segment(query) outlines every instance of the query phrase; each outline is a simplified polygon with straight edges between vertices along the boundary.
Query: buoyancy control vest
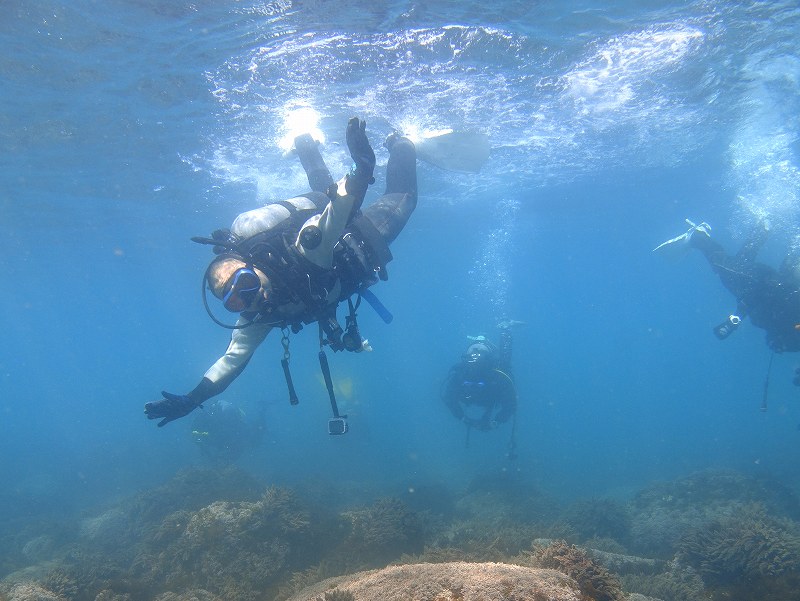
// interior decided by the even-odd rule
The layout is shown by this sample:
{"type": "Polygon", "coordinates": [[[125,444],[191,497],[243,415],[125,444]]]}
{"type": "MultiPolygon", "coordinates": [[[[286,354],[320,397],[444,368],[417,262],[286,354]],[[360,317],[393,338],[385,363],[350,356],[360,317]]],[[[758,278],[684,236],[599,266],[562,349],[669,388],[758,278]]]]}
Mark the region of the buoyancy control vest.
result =
{"type": "MultiPolygon", "coordinates": [[[[230,230],[217,230],[208,238],[191,238],[196,242],[213,245],[216,255],[224,253],[264,272],[270,280],[270,305],[256,314],[241,314],[250,322],[231,326],[223,323],[214,316],[208,304],[206,293],[209,272],[207,268],[203,281],[203,301],[207,312],[214,322],[231,330],[246,327],[257,322],[284,329],[281,341],[285,353],[281,361],[291,405],[299,403],[289,368],[290,358],[288,328],[296,333],[306,324],[317,321],[320,329],[320,349],[318,356],[334,416],[328,422],[328,434],[341,435],[348,431],[346,416],[339,413],[328,362],[323,347],[328,344],[333,351],[347,350],[354,352],[372,349],[359,331],[356,314],[361,298],[365,298],[387,324],[393,317],[367,288],[379,279],[387,280],[386,264],[392,257],[385,239],[370,220],[359,212],[352,216],[343,234],[334,246],[332,269],[321,268],[302,255],[295,245],[298,240],[304,245],[303,230],[317,227],[307,223],[310,217],[323,212],[330,198],[321,192],[311,192],[288,200],[270,204],[238,216],[230,230]],[[280,302],[300,302],[306,310],[294,319],[280,314],[280,302]],[[335,319],[339,301],[348,301],[349,312],[344,330],[335,319]],[[338,283],[339,287],[338,297],[332,299],[330,293],[338,283]],[[355,294],[359,295],[355,303],[350,298],[355,294]]],[[[313,244],[317,235],[312,231],[307,239],[313,244]]]]}
{"type": "Polygon", "coordinates": [[[335,246],[332,269],[326,269],[312,263],[299,252],[295,244],[308,219],[324,210],[330,199],[326,194],[312,191],[288,200],[275,202],[241,214],[235,219],[230,230],[216,230],[210,238],[192,238],[197,242],[213,244],[215,254],[225,253],[259,269],[270,279],[271,288],[270,293],[271,301],[264,311],[263,319],[279,327],[290,327],[296,332],[305,324],[335,318],[336,305],[379,280],[387,280],[386,264],[393,258],[387,244],[372,222],[359,212],[353,217],[335,246]],[[290,319],[273,315],[280,307],[291,303],[302,304],[306,309],[302,314],[290,319]],[[339,295],[333,299],[329,296],[339,284],[339,295]]]}

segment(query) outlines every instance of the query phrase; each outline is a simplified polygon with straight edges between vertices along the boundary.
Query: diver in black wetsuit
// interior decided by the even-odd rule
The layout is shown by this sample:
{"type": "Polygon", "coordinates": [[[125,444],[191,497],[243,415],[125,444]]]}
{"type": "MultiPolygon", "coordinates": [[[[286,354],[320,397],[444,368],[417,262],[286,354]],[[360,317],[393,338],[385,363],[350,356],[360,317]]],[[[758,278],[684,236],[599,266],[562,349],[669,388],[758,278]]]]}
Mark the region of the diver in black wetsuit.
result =
{"type": "MultiPolygon", "coordinates": [[[[757,261],[756,257],[766,239],[768,231],[762,228],[750,238],[735,255],[728,255],[721,245],[711,238],[710,227],[705,223],[697,225],[687,220],[691,227],[687,232],[660,245],[656,250],[676,244],[686,245],[700,251],[727,290],[736,298],[736,310],[729,315],[726,320],[714,328],[715,335],[721,340],[725,339],[739,327],[743,319],[748,318],[754,326],[765,330],[767,346],[775,353],[800,352],[800,257],[788,254],[778,269],[757,261]]],[[[794,383],[800,386],[800,371],[794,383]]]]}
{"type": "Polygon", "coordinates": [[[517,325],[521,322],[504,322],[500,328],[500,344],[499,348],[484,336],[470,337],[471,342],[460,362],[451,367],[442,392],[443,401],[453,415],[470,428],[486,431],[496,428],[501,424],[508,421],[515,413],[517,404],[517,393],[511,370],[512,337],[509,324],[517,325]]]}

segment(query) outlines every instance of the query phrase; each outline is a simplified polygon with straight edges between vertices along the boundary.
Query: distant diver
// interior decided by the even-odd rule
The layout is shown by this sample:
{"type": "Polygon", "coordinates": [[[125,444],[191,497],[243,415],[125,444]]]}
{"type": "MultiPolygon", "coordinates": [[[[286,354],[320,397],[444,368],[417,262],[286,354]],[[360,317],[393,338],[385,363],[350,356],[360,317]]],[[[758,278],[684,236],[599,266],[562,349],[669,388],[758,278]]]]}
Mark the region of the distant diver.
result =
{"type": "MultiPolygon", "coordinates": [[[[484,431],[493,430],[516,415],[518,395],[511,368],[512,342],[512,328],[523,324],[519,321],[505,320],[498,325],[500,332],[500,343],[499,348],[484,335],[468,336],[470,343],[460,361],[451,367],[442,390],[442,399],[452,415],[467,426],[467,435],[472,428],[484,431]]],[[[511,448],[509,455],[513,459],[516,453],[515,447],[514,428],[512,424],[511,448]]]]}
{"type": "MultiPolygon", "coordinates": [[[[704,222],[697,224],[687,219],[688,231],[657,246],[654,251],[694,248],[701,252],[726,289],[736,298],[736,309],[712,330],[718,339],[724,340],[737,330],[746,317],[752,324],[766,332],[766,344],[775,353],[800,352],[800,256],[791,252],[786,254],[778,270],[756,260],[757,255],[767,238],[768,228],[760,228],[747,240],[735,255],[728,255],[721,245],[711,238],[711,226],[704,222]]],[[[800,369],[793,383],[800,386],[800,369]]]]}

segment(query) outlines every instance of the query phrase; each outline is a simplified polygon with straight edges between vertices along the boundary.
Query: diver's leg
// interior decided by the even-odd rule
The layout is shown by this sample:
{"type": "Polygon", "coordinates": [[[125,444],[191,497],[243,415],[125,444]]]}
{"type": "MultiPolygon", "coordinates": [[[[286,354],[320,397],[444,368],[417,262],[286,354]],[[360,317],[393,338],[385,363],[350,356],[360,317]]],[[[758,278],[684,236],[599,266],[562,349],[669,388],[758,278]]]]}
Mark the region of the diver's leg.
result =
{"type": "Polygon", "coordinates": [[[723,247],[719,243],[714,240],[707,234],[694,232],[689,239],[690,246],[700,251],[705,257],[714,270],[716,271],[716,265],[734,259],[726,254],[723,247]]]}
{"type": "Polygon", "coordinates": [[[386,143],[390,153],[387,166],[386,187],[385,194],[403,193],[417,196],[416,150],[412,142],[406,138],[389,136],[386,143]]]}
{"type": "Polygon", "coordinates": [[[753,265],[750,261],[744,260],[738,255],[728,255],[720,244],[705,235],[692,235],[690,244],[702,252],[712,269],[716,273],[724,287],[739,300],[745,296],[753,284],[753,265]]]}
{"type": "Polygon", "coordinates": [[[391,140],[392,144],[387,144],[390,151],[390,156],[387,167],[387,175],[386,192],[380,199],[363,211],[364,215],[369,219],[381,235],[388,246],[394,240],[407,223],[417,204],[416,152],[413,143],[402,137],[391,140]]]}
{"type": "Polygon", "coordinates": [[[743,261],[755,261],[758,253],[763,245],[766,241],[768,236],[769,230],[764,227],[760,227],[754,232],[753,232],[745,242],[737,254],[737,258],[743,261]]]}
{"type": "Polygon", "coordinates": [[[295,138],[294,142],[296,152],[306,173],[311,189],[318,192],[326,193],[333,183],[332,177],[319,151],[317,144],[309,134],[303,134],[295,138]]]}
{"type": "Polygon", "coordinates": [[[416,197],[409,194],[394,193],[385,195],[363,211],[364,216],[372,223],[383,239],[387,246],[393,242],[407,223],[416,206],[416,197]]]}

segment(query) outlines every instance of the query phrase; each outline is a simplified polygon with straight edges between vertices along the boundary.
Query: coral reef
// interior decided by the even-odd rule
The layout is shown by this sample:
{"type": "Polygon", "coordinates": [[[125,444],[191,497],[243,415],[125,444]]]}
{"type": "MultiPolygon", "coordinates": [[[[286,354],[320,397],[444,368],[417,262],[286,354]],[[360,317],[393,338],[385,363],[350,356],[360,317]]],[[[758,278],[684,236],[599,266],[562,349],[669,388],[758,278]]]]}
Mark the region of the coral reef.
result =
{"type": "Polygon", "coordinates": [[[486,521],[475,517],[465,521],[459,520],[454,521],[438,532],[430,540],[430,547],[449,548],[457,548],[483,561],[499,561],[505,558],[516,555],[530,547],[530,543],[540,530],[538,526],[530,524],[508,522],[486,521]]]}
{"type": "MultiPolygon", "coordinates": [[[[685,477],[666,482],[655,482],[639,492],[634,499],[634,507],[646,507],[659,504],[663,501],[669,501],[673,507],[682,508],[699,504],[725,504],[734,498],[740,502],[755,501],[764,501],[766,497],[771,496],[769,492],[770,486],[765,480],[760,480],[732,470],[716,469],[695,472],[685,477]]],[[[780,496],[785,496],[785,492],[781,491],[780,496]]]]}
{"type": "Polygon", "coordinates": [[[696,570],[688,566],[682,565],[677,561],[673,560],[667,563],[667,569],[657,574],[647,573],[629,573],[621,576],[621,580],[624,590],[657,598],[663,601],[706,601],[710,598],[703,581],[696,570]]]}
{"type": "Polygon", "coordinates": [[[97,516],[86,518],[80,521],[79,534],[80,542],[87,547],[105,552],[113,552],[118,550],[122,541],[128,541],[132,543],[138,536],[135,523],[130,521],[124,511],[119,506],[108,510],[97,516]]]}
{"type": "Polygon", "coordinates": [[[249,474],[234,466],[224,466],[215,468],[191,468],[180,471],[169,481],[161,486],[142,492],[123,504],[122,508],[133,524],[158,524],[165,516],[180,510],[197,510],[217,500],[240,501],[256,501],[263,488],[249,474]]]}
{"type": "Polygon", "coordinates": [[[610,538],[619,542],[627,540],[630,531],[631,519],[626,507],[615,501],[608,499],[589,499],[576,502],[569,506],[561,516],[561,520],[567,523],[575,532],[580,543],[592,538],[603,537],[610,538]]]}
{"type": "Polygon", "coordinates": [[[57,519],[39,517],[33,520],[29,519],[13,518],[0,511],[3,518],[0,522],[0,547],[3,551],[0,555],[0,576],[10,574],[16,570],[28,567],[34,562],[44,562],[57,559],[61,554],[60,547],[74,540],[76,536],[77,527],[70,521],[76,518],[66,513],[57,519]]]}
{"type": "Polygon", "coordinates": [[[507,471],[494,474],[483,474],[472,481],[465,492],[456,503],[457,516],[463,519],[475,518],[504,523],[553,523],[560,512],[561,503],[543,493],[535,487],[520,481],[507,471]]]}
{"type": "Polygon", "coordinates": [[[93,601],[100,591],[114,583],[122,589],[116,592],[127,592],[126,588],[121,586],[125,572],[125,567],[116,561],[112,554],[89,550],[76,546],[68,551],[60,560],[55,567],[47,572],[42,581],[46,588],[71,601],[93,601]]]}
{"type": "Polygon", "coordinates": [[[534,547],[532,558],[535,565],[546,568],[554,569],[568,575],[578,583],[581,593],[586,597],[595,601],[624,601],[624,596],[622,592],[618,578],[601,566],[593,561],[586,551],[562,541],[556,541],[544,547],[534,547]]]}
{"type": "Polygon", "coordinates": [[[77,578],[66,569],[58,568],[51,571],[47,576],[43,584],[46,588],[60,596],[69,599],[75,599],[78,595],[80,591],[79,584],[77,578]]]}
{"type": "Polygon", "coordinates": [[[269,488],[257,502],[239,502],[217,501],[195,512],[180,512],[166,518],[166,523],[136,561],[137,576],[155,588],[178,590],[198,587],[229,600],[255,600],[293,570],[303,567],[312,559],[318,559],[307,535],[310,528],[309,517],[289,489],[269,488]]]}
{"type": "Polygon", "coordinates": [[[796,519],[800,518],[800,502],[794,494],[779,483],[766,477],[757,478],[729,470],[704,470],[670,482],[657,482],[640,491],[631,504],[631,532],[627,546],[630,550],[641,554],[669,559],[674,555],[683,536],[688,532],[702,527],[708,522],[740,505],[755,502],[761,503],[770,514],[779,515],[796,519]]]}
{"type": "Polygon", "coordinates": [[[48,535],[40,535],[31,539],[22,546],[22,553],[27,560],[35,562],[42,561],[52,556],[56,546],[56,543],[53,537],[48,535]]]}
{"type": "Polygon", "coordinates": [[[715,510],[701,506],[681,509],[668,507],[669,500],[665,500],[663,505],[649,507],[633,513],[630,538],[627,547],[633,552],[641,555],[657,557],[667,560],[675,555],[681,538],[690,530],[700,526],[710,519],[715,510]]]}
{"type": "Polygon", "coordinates": [[[451,520],[433,532],[433,536],[428,542],[430,547],[458,548],[475,557],[488,561],[511,557],[530,547],[531,540],[551,524],[558,513],[558,504],[535,488],[521,483],[507,474],[487,475],[483,474],[470,483],[466,491],[455,503],[455,513],[451,520]]]}
{"type": "Polygon", "coordinates": [[[418,515],[410,510],[406,504],[394,498],[384,498],[378,500],[371,506],[357,510],[343,513],[343,518],[350,522],[350,529],[341,546],[341,553],[345,553],[349,556],[348,569],[366,568],[382,566],[404,553],[421,552],[424,547],[424,535],[423,524],[418,515]]]}
{"type": "Polygon", "coordinates": [[[94,601],[131,601],[131,595],[127,593],[119,594],[113,592],[108,590],[101,590],[96,596],[94,601]]]}
{"type": "Polygon", "coordinates": [[[473,563],[455,562],[440,564],[419,564],[401,565],[329,579],[306,589],[290,597],[289,601],[324,601],[327,593],[334,591],[351,594],[359,601],[406,601],[410,599],[423,599],[433,601],[592,601],[582,596],[574,580],[561,573],[551,570],[498,563],[473,563]]]}
{"type": "Polygon", "coordinates": [[[336,588],[330,591],[326,591],[322,597],[318,598],[318,601],[356,601],[352,592],[340,590],[336,588]]]}
{"type": "MultiPolygon", "coordinates": [[[[17,581],[25,575],[13,576],[12,571],[26,565],[30,574],[34,561],[44,575],[34,575],[50,591],[72,601],[93,600],[98,593],[114,583],[114,594],[140,594],[141,598],[150,598],[150,583],[131,578],[127,573],[137,556],[147,555],[142,544],[160,532],[159,524],[171,510],[199,509],[204,501],[212,502],[221,498],[257,498],[257,489],[251,477],[235,467],[220,470],[196,469],[184,470],[164,485],[142,493],[93,515],[74,516],[72,525],[44,520],[22,524],[17,533],[0,540],[9,551],[2,555],[2,566],[11,578],[17,581]]],[[[150,563],[159,563],[156,559],[150,558],[150,563]]]]}
{"type": "Polygon", "coordinates": [[[154,601],[222,601],[220,598],[202,589],[196,589],[177,594],[179,593],[170,592],[164,593],[154,598],[154,601]]]}
{"type": "Polygon", "coordinates": [[[800,575],[800,530],[796,524],[787,519],[770,516],[762,504],[748,504],[737,508],[688,533],[680,543],[680,558],[697,569],[706,581],[716,585],[727,586],[760,582],[766,587],[768,582],[773,585],[782,580],[797,582],[800,575]]]}
{"type": "Polygon", "coordinates": [[[0,600],[5,601],[65,601],[65,598],[51,591],[36,583],[30,582],[22,582],[0,587],[0,600]]]}
{"type": "Polygon", "coordinates": [[[627,505],[603,499],[582,500],[556,512],[550,499],[506,476],[478,478],[460,498],[434,486],[424,495],[403,494],[413,507],[397,497],[379,498],[369,506],[360,503],[378,487],[375,483],[326,495],[323,481],[309,487],[310,502],[286,488],[258,486],[247,474],[229,467],[222,469],[185,470],[168,483],[111,506],[97,507],[53,521],[16,522],[18,529],[5,527],[0,564],[14,569],[0,585],[0,601],[256,601],[293,598],[311,601],[390,600],[408,585],[431,601],[578,599],[582,601],[622,601],[622,583],[632,599],[672,601],[800,601],[800,526],[792,520],[795,496],[773,483],[729,472],[704,472],[646,488],[627,505]]]}

